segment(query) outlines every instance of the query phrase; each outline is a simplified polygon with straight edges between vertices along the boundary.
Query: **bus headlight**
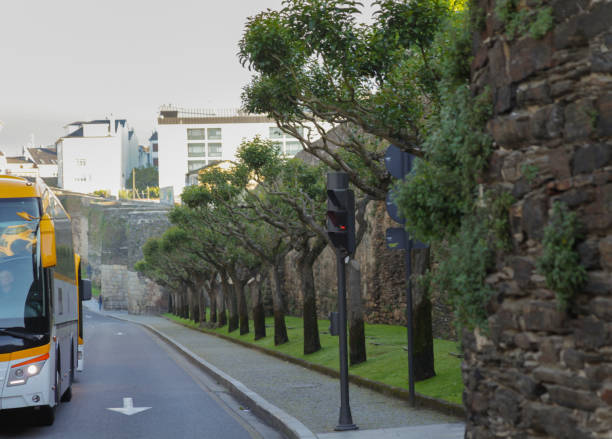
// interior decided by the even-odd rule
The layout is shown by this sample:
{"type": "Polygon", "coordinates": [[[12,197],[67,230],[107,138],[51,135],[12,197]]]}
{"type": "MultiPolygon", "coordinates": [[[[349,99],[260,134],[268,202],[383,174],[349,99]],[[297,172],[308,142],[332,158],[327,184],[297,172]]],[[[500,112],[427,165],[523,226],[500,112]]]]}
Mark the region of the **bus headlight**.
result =
{"type": "Polygon", "coordinates": [[[22,363],[12,366],[9,375],[8,386],[18,386],[27,383],[28,379],[39,374],[49,356],[48,353],[42,356],[29,361],[25,363],[22,363]]]}

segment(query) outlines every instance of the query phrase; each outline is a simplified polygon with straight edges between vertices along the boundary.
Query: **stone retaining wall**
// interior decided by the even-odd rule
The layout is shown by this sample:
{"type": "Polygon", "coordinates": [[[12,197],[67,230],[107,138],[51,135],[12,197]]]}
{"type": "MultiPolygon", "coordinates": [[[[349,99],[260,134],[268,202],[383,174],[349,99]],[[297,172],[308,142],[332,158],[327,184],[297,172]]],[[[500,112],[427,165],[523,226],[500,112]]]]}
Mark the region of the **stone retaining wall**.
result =
{"type": "MultiPolygon", "coordinates": [[[[554,29],[539,41],[526,35],[510,42],[503,34],[503,27],[493,14],[495,2],[482,0],[478,5],[486,16],[486,28],[475,37],[475,51],[472,66],[473,89],[477,94],[488,87],[494,97],[494,115],[488,125],[496,145],[486,186],[510,191],[516,200],[511,210],[513,250],[500,261],[487,280],[497,290],[489,305],[489,332],[464,333],[465,359],[462,372],[466,386],[464,400],[468,414],[466,438],[610,438],[612,433],[612,49],[612,1],[562,0],[546,2],[553,7],[554,29]],[[567,312],[560,310],[554,292],[546,287],[545,278],[535,268],[542,251],[543,232],[555,201],[562,201],[577,214],[584,226],[585,238],[578,248],[582,264],[588,271],[588,283],[567,312]]],[[[520,7],[537,7],[533,1],[520,7]]]]}

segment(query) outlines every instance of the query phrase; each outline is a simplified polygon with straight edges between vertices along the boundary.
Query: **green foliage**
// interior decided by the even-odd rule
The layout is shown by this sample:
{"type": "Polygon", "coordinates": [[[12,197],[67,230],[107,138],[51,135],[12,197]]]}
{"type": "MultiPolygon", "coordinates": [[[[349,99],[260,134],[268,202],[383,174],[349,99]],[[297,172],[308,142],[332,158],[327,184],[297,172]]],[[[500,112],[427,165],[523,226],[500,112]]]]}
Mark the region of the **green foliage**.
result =
{"type": "Polygon", "coordinates": [[[586,270],[580,263],[580,256],[576,250],[576,246],[582,235],[576,214],[570,211],[566,205],[560,202],[554,202],[553,212],[549,222],[544,232],[543,251],[537,265],[539,271],[545,275],[547,286],[556,292],[557,299],[560,307],[566,310],[570,305],[574,297],[581,290],[587,279],[586,270]]]}
{"type": "Polygon", "coordinates": [[[494,240],[494,245],[497,250],[506,250],[510,249],[511,245],[509,210],[512,205],[516,200],[510,193],[505,191],[497,192],[493,191],[487,194],[488,214],[488,221],[494,240]]]}
{"type": "Polygon", "coordinates": [[[95,196],[97,196],[105,198],[109,198],[110,196],[110,191],[109,191],[105,189],[101,189],[94,191],[92,194],[95,196]]]}
{"type": "Polygon", "coordinates": [[[474,216],[464,220],[458,233],[450,244],[437,255],[439,262],[438,269],[430,275],[432,282],[439,290],[444,292],[454,310],[457,326],[471,328],[478,327],[485,328],[487,316],[485,307],[493,291],[484,281],[487,274],[487,270],[491,268],[494,261],[494,255],[490,243],[490,233],[487,219],[474,216]]]}
{"type": "Polygon", "coordinates": [[[532,37],[538,39],[546,35],[553,25],[553,20],[552,7],[548,6],[543,6],[542,0],[537,0],[533,2],[530,8],[521,5],[519,0],[497,0],[495,7],[495,13],[500,20],[505,23],[507,37],[512,40],[517,37],[528,33],[532,37]]]}
{"type": "Polygon", "coordinates": [[[484,125],[490,114],[489,96],[485,94],[477,98],[472,97],[468,88],[462,85],[453,90],[444,91],[441,101],[440,113],[429,121],[429,134],[424,142],[426,149],[426,161],[419,161],[414,172],[403,182],[398,184],[396,191],[396,200],[400,209],[407,221],[407,228],[423,240],[440,240],[457,232],[461,224],[462,216],[472,212],[476,198],[476,188],[478,180],[484,169],[491,151],[491,140],[484,129],[484,125]]]}
{"type": "MultiPolygon", "coordinates": [[[[133,169],[135,180],[135,186],[138,191],[146,191],[146,187],[156,187],[159,185],[158,180],[158,169],[155,167],[143,167],[141,168],[135,168],[133,169]]],[[[132,172],[126,177],[125,184],[126,188],[133,188],[133,181],[132,172]]]]}
{"type": "Polygon", "coordinates": [[[529,183],[533,182],[539,171],[539,167],[536,165],[525,163],[521,165],[521,172],[522,174],[526,179],[529,183]]]}

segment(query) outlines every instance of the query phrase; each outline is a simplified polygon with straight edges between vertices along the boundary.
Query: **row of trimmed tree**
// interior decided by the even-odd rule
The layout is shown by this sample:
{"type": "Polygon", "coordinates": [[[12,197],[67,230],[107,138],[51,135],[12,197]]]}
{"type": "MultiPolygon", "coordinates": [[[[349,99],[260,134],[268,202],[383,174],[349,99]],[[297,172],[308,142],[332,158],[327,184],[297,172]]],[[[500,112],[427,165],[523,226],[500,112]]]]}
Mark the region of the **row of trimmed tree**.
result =
{"type": "MultiPolygon", "coordinates": [[[[200,175],[200,186],[186,188],[181,206],[173,209],[170,216],[173,226],[165,235],[146,244],[139,269],[174,292],[173,307],[177,314],[203,319],[203,296],[218,324],[223,324],[227,308],[229,330],[248,331],[247,287],[250,292],[257,337],[263,334],[260,308],[262,279],[269,279],[273,299],[275,344],[286,342],[284,278],[283,264],[289,251],[296,251],[304,322],[304,353],[320,350],[313,264],[329,242],[325,230],[325,171],[345,171],[356,191],[357,244],[367,229],[366,207],[370,201],[383,201],[394,183],[385,166],[383,156],[389,143],[428,161],[427,139],[435,127],[447,88],[466,85],[470,65],[466,54],[451,44],[455,30],[463,27],[468,16],[458,2],[443,0],[377,0],[377,13],[366,25],[360,18],[361,4],[354,0],[286,0],[281,11],[268,10],[248,19],[239,47],[239,61],[255,73],[243,92],[243,107],[246,112],[269,115],[283,131],[297,138],[316,164],[311,166],[300,160],[285,160],[273,144],[258,138],[243,143],[233,169],[210,168],[200,175]]],[[[420,339],[415,348],[416,380],[434,376],[431,328],[431,305],[425,294],[414,311],[415,332],[420,339]]],[[[362,326],[349,329],[352,364],[365,360],[363,317],[357,304],[350,323],[362,326]]],[[[358,265],[349,263],[350,297],[360,298],[358,265]]],[[[427,195],[418,199],[426,213],[429,201],[427,195]]],[[[416,261],[426,269],[428,261],[416,261]]]]}

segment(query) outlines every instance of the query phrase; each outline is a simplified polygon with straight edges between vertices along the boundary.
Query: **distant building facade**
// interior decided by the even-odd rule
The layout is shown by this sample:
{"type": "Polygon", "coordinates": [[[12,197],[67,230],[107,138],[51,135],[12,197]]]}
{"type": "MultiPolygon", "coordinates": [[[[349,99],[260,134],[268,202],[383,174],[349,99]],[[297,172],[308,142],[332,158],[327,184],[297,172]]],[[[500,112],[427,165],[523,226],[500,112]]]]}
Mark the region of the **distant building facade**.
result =
{"type": "Polygon", "coordinates": [[[23,156],[15,156],[13,157],[6,157],[6,174],[9,175],[30,178],[34,178],[39,177],[39,170],[36,164],[31,160],[23,156]]]}
{"type": "Polygon", "coordinates": [[[158,155],[158,132],[154,131],[150,137],[149,140],[149,148],[152,166],[157,167],[158,167],[159,162],[158,155]]]}
{"type": "Polygon", "coordinates": [[[159,181],[161,191],[172,195],[177,202],[186,184],[196,180],[194,171],[209,165],[229,160],[235,160],[237,151],[242,142],[258,136],[275,141],[286,156],[291,157],[303,149],[298,140],[282,132],[273,120],[265,116],[242,113],[236,110],[188,110],[167,106],[160,108],[157,132],[159,181]]]}
{"type": "Polygon", "coordinates": [[[138,140],[133,130],[128,127],[126,119],[108,119],[85,122],[75,122],[66,126],[67,134],[56,142],[58,161],[58,183],[61,188],[75,192],[90,193],[99,190],[107,190],[112,196],[117,196],[120,190],[125,188],[125,182],[134,167],[138,166],[138,140]]]}
{"type": "Polygon", "coordinates": [[[24,148],[24,157],[32,161],[37,165],[40,177],[50,186],[57,186],[58,168],[57,151],[55,147],[38,147],[36,148],[24,148]]]}
{"type": "Polygon", "coordinates": [[[3,151],[0,151],[0,174],[6,174],[7,172],[7,162],[5,154],[4,155],[3,151]]]}

